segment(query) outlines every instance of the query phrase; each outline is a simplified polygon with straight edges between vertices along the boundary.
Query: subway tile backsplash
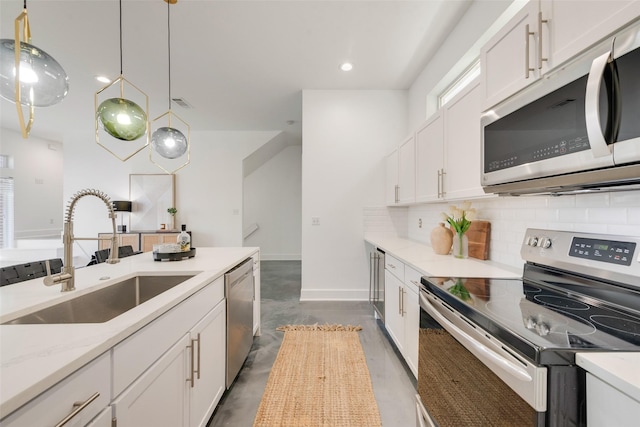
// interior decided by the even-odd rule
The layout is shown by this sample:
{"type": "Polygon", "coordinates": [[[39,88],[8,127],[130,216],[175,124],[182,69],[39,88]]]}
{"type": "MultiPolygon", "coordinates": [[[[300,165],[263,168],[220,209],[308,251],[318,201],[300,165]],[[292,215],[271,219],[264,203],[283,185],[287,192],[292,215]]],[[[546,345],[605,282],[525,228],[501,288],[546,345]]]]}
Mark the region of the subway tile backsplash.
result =
{"type": "MultiPolygon", "coordinates": [[[[560,230],[640,236],[640,191],[554,196],[492,197],[472,200],[472,204],[477,210],[477,218],[490,221],[492,227],[489,259],[518,268],[522,267],[522,261],[519,254],[520,246],[527,228],[556,229],[560,230]]],[[[444,203],[423,204],[407,207],[390,207],[366,208],[364,212],[365,231],[394,232],[401,237],[405,237],[430,245],[430,232],[441,220],[441,212],[446,212],[451,204],[458,205],[462,202],[444,203]],[[422,219],[422,228],[418,226],[422,219]]]]}

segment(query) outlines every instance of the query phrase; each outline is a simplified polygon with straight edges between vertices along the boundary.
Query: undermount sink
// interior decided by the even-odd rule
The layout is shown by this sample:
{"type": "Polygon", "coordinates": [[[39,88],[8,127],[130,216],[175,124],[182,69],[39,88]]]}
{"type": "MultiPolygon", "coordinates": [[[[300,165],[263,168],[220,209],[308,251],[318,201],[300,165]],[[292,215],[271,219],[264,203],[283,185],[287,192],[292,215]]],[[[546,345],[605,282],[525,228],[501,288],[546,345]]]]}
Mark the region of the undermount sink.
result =
{"type": "Polygon", "coordinates": [[[194,275],[181,275],[177,276],[136,276],[84,295],[40,310],[3,323],[4,324],[60,324],[83,323],[102,323],[110,320],[145,302],[183,282],[189,279],[194,275]]]}

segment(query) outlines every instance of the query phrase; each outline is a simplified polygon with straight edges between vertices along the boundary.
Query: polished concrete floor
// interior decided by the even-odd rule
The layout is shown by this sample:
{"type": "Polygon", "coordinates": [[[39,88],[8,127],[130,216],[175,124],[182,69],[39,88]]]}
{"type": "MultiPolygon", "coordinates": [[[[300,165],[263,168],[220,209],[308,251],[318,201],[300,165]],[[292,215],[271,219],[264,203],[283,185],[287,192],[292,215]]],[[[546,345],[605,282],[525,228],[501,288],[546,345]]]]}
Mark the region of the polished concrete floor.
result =
{"type": "Polygon", "coordinates": [[[208,427],[230,426],[239,427],[252,426],[271,368],[274,362],[282,340],[283,332],[276,332],[276,327],[286,324],[318,324],[331,323],[361,325],[364,329],[359,333],[384,427],[415,427],[415,380],[404,364],[399,358],[379,324],[373,317],[373,310],[367,302],[300,302],[301,266],[300,261],[262,261],[261,266],[261,313],[262,335],[255,338],[251,351],[235,382],[223,397],[210,422],[208,427]]]}

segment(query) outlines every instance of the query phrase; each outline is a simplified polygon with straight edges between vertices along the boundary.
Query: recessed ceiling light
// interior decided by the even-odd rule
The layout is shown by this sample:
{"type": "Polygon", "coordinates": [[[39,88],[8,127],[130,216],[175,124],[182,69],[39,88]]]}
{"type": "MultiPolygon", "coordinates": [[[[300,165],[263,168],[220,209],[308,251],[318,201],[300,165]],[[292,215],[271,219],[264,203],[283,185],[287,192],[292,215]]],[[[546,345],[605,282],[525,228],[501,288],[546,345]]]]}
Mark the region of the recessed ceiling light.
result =
{"type": "Polygon", "coordinates": [[[95,77],[97,81],[101,82],[102,83],[110,83],[111,81],[108,77],[99,75],[95,77]]]}
{"type": "Polygon", "coordinates": [[[353,69],[353,65],[350,63],[348,62],[346,62],[340,65],[340,69],[343,71],[349,71],[353,69]]]}

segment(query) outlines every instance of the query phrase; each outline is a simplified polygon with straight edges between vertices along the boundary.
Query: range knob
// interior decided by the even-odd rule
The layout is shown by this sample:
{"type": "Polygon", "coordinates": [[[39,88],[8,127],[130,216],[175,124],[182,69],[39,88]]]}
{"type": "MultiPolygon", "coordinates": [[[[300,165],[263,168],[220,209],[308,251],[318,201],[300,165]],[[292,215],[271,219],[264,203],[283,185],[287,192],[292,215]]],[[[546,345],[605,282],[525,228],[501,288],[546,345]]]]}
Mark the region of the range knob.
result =
{"type": "Polygon", "coordinates": [[[546,237],[541,239],[539,246],[545,249],[547,249],[551,247],[552,246],[552,242],[550,238],[546,238],[546,237]]]}
{"type": "Polygon", "coordinates": [[[534,236],[530,236],[528,240],[528,245],[534,247],[538,245],[538,237],[534,236]]]}
{"type": "Polygon", "coordinates": [[[545,336],[549,334],[550,332],[550,327],[547,323],[543,322],[540,322],[536,324],[535,328],[539,335],[541,336],[545,336]]]}

